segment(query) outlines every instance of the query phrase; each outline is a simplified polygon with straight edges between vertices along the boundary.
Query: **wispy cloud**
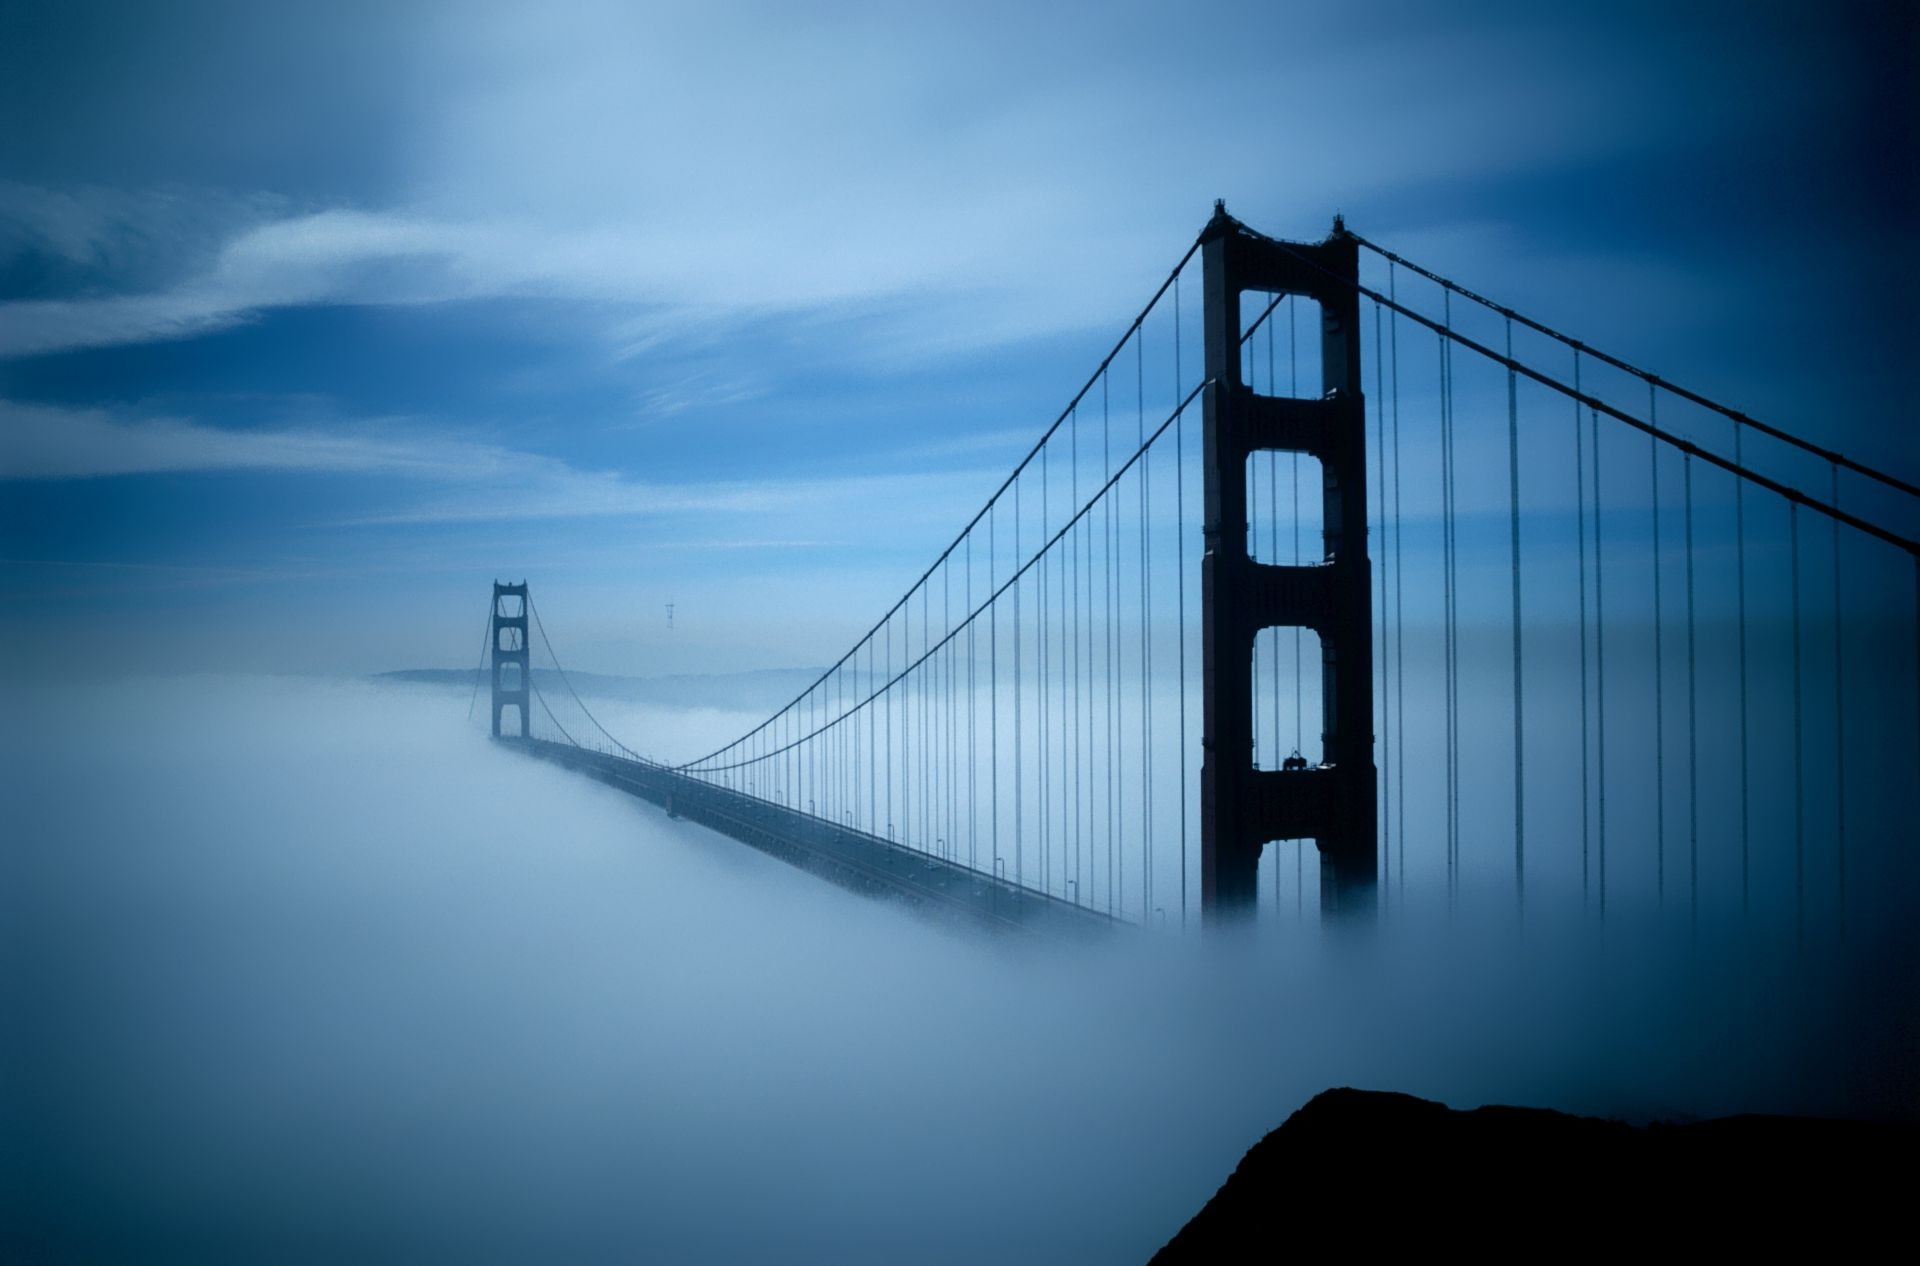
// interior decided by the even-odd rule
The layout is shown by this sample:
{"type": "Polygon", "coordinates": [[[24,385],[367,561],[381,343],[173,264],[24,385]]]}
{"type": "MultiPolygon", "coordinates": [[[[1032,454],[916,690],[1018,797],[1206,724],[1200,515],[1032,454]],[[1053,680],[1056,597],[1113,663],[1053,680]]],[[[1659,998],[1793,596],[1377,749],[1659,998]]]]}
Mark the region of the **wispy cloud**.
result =
{"type": "Polygon", "coordinates": [[[343,431],[314,428],[223,429],[176,417],[121,418],[99,409],[66,409],[0,401],[0,480],[70,480],[172,472],[263,471],[326,473],[377,473],[438,480],[486,480],[511,471],[520,456],[505,448],[446,438],[395,436],[376,424],[363,424],[343,431]]]}
{"type": "MultiPolygon", "coordinates": [[[[333,428],[222,428],[174,417],[116,417],[102,410],[70,410],[0,401],[0,480],[45,481],[96,479],[165,473],[222,472],[377,476],[429,487],[425,492],[403,492],[392,507],[340,520],[335,526],[388,526],[673,515],[776,515],[818,524],[831,514],[872,513],[881,506],[946,504],[956,487],[985,486],[989,472],[924,471],[839,477],[667,483],[639,480],[619,471],[584,469],[552,456],[435,432],[410,432],[400,423],[355,423],[333,428]]],[[[812,538],[803,533],[755,542],[793,544],[812,538]]]]}
{"type": "MultiPolygon", "coordinates": [[[[913,327],[911,340],[875,332],[875,345],[960,350],[1112,319],[1199,222],[1214,191],[1276,228],[1320,227],[1332,209],[1429,182],[1558,166],[1627,149],[1695,143],[1787,107],[1713,91],[1713,65],[1687,61],[1689,91],[1621,93],[1623,74],[1646,75],[1647,48],[1604,24],[1501,18],[1438,33],[1389,4],[1393,21],[1287,15],[1299,38],[1273,39],[1272,17],[1248,21],[1241,45],[1183,59],[1203,21],[1135,14],[1117,25],[1009,11],[991,21],[929,9],[801,22],[774,8],[750,18],[695,5],[664,22],[654,7],[591,6],[557,22],[544,10],[464,12],[431,43],[405,46],[414,76],[435,86],[401,105],[347,77],[327,82],[330,107],[361,92],[388,110],[405,178],[380,198],[343,195],[318,208],[267,195],[6,187],[0,215],[68,260],[102,260],[135,237],[154,258],[142,269],[116,268],[112,287],[0,303],[0,357],[194,336],[286,306],[542,296],[604,305],[610,355],[742,314],[872,308],[913,327]]],[[[1685,61],[1687,32],[1661,55],[1685,61]]]]}

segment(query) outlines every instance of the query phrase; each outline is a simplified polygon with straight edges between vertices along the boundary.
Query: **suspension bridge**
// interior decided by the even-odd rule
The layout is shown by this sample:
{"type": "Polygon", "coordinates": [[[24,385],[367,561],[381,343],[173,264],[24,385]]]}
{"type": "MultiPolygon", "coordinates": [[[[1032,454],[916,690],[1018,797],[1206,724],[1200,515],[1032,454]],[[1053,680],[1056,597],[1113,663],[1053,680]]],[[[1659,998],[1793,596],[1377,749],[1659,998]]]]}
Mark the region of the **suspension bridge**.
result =
{"type": "Polygon", "coordinates": [[[1246,917],[1345,920],[1462,909],[1764,926],[1803,942],[1901,914],[1915,897],[1908,791],[1920,763],[1920,488],[1604,352],[1368,240],[1338,220],[1324,242],[1281,242],[1215,208],[1213,217],[1032,447],[924,571],[801,692],[720,747],[668,756],[603,724],[562,667],[527,583],[494,585],[485,641],[493,735],[840,883],[1001,926],[1065,935],[1246,917]]]}

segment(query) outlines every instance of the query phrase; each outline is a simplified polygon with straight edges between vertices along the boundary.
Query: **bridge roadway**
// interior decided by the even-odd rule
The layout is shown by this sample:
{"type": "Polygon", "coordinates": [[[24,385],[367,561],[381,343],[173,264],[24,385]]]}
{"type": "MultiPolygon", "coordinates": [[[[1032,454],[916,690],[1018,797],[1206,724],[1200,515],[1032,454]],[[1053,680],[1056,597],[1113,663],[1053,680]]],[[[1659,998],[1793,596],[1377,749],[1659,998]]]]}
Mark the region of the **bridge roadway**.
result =
{"type": "Polygon", "coordinates": [[[540,738],[501,737],[497,741],[584,774],[664,808],[670,816],[694,822],[855,892],[901,900],[929,914],[1050,939],[1085,939],[1125,925],[1111,917],[961,864],[894,843],[871,833],[684,775],[659,765],[540,738]]]}

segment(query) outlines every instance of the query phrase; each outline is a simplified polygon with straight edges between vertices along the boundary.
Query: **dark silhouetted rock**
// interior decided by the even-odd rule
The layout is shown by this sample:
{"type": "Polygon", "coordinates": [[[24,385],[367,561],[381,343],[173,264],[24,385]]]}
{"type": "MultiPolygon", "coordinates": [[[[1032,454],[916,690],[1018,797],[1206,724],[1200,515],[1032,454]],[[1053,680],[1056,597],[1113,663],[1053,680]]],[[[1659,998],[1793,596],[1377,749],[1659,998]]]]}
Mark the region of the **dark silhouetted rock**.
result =
{"type": "Polygon", "coordinates": [[[1827,1252],[1909,1242],[1920,1130],[1904,1125],[1754,1115],[1645,1127],[1536,1109],[1489,1106],[1465,1112],[1403,1094],[1336,1089],[1317,1096],[1252,1148],[1213,1198],[1153,1259],[1155,1266],[1276,1260],[1305,1252],[1456,1248],[1559,1257],[1607,1246],[1650,1252],[1804,1248],[1827,1252]]]}

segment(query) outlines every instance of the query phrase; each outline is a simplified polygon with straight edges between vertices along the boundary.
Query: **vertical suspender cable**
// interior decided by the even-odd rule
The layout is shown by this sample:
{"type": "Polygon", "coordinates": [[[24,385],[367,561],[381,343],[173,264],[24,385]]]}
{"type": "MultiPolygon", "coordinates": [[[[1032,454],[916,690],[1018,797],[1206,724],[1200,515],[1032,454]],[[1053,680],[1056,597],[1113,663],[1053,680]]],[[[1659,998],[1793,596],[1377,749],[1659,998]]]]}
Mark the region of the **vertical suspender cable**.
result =
{"type": "Polygon", "coordinates": [[[1655,433],[1650,436],[1653,622],[1655,661],[1654,679],[1655,695],[1654,731],[1655,743],[1655,820],[1657,877],[1656,884],[1657,905],[1664,907],[1666,839],[1666,815],[1664,740],[1664,692],[1662,590],[1660,543],[1660,516],[1659,461],[1661,442],[1658,436],[1657,387],[1649,383],[1649,424],[1655,433]]]}
{"type": "Polygon", "coordinates": [[[481,680],[485,674],[487,658],[490,650],[493,636],[494,600],[490,600],[488,613],[483,632],[482,648],[474,679],[467,716],[467,720],[471,722],[481,680]]]}
{"type": "MultiPolygon", "coordinates": [[[[1080,551],[1077,538],[1071,534],[1066,544],[1071,560],[1073,600],[1071,623],[1073,650],[1070,669],[1072,676],[1072,708],[1068,714],[1072,726],[1074,759],[1070,788],[1073,800],[1073,892],[1076,905],[1081,900],[1083,885],[1081,866],[1082,837],[1081,832],[1081,760],[1079,719],[1081,714],[1080,665],[1080,551]]],[[[1078,487],[1077,404],[1070,427],[1071,479],[1071,500],[1076,512],[1080,507],[1078,487]]]]}
{"type": "Polygon", "coordinates": [[[937,766],[934,762],[933,740],[938,731],[932,728],[929,715],[934,699],[933,690],[937,680],[933,675],[933,667],[927,660],[930,644],[930,623],[929,612],[930,588],[924,580],[921,585],[922,605],[922,645],[920,666],[916,671],[919,683],[919,729],[921,788],[920,802],[921,820],[921,845],[924,850],[938,847],[935,829],[937,822],[936,786],[937,766]]]}
{"type": "MultiPolygon", "coordinates": [[[[976,621],[970,615],[966,626],[967,768],[968,783],[967,804],[968,862],[969,868],[978,869],[977,853],[978,783],[977,777],[978,759],[976,731],[977,697],[976,679],[977,663],[975,644],[976,621]]],[[[971,614],[974,610],[972,599],[973,587],[972,529],[968,530],[965,547],[965,608],[971,614]]]]}
{"type": "MultiPolygon", "coordinates": [[[[1151,454],[1142,452],[1136,475],[1139,481],[1140,527],[1140,558],[1142,741],[1141,763],[1143,878],[1143,923],[1151,926],[1153,913],[1152,818],[1152,735],[1151,566],[1151,454]]],[[[1138,405],[1137,447],[1145,448],[1143,383],[1138,405]]],[[[1179,325],[1177,291],[1174,312],[1175,350],[1177,359],[1179,325]]],[[[1174,399],[1178,401],[1180,393],[1176,376],[1174,399]]]]}
{"type": "Polygon", "coordinates": [[[1108,695],[1100,688],[1105,642],[1105,606],[1102,600],[1099,618],[1095,617],[1095,599],[1105,575],[1104,552],[1105,539],[1104,526],[1098,530],[1102,552],[1099,572],[1095,570],[1095,524],[1091,517],[1086,524],[1085,546],[1086,564],[1086,668],[1088,709],[1086,715],[1088,767],[1087,785],[1088,885],[1091,892],[1099,872],[1097,847],[1104,835],[1104,802],[1101,798],[1101,781],[1098,775],[1104,764],[1097,763],[1100,737],[1104,737],[1104,706],[1108,695]],[[1096,718],[1101,721],[1101,736],[1096,738],[1096,718]],[[1100,634],[1098,654],[1095,645],[1096,625],[1100,634]]]}
{"type": "Polygon", "coordinates": [[[1184,512],[1184,410],[1175,423],[1176,480],[1177,586],[1179,595],[1177,616],[1179,669],[1180,815],[1181,859],[1181,925],[1185,927],[1188,916],[1188,785],[1189,755],[1187,737],[1187,673],[1185,625],[1186,595],[1185,574],[1186,538],[1184,512]]]}
{"type": "MultiPolygon", "coordinates": [[[[1117,562],[1115,507],[1117,498],[1110,489],[1103,499],[1106,520],[1103,533],[1104,609],[1107,689],[1106,694],[1106,738],[1107,742],[1105,816],[1107,855],[1106,893],[1109,916],[1119,912],[1117,880],[1120,872],[1116,866],[1117,818],[1116,772],[1118,763],[1116,740],[1118,733],[1118,680],[1116,676],[1118,611],[1116,586],[1117,562]]],[[[1112,474],[1109,380],[1102,375],[1103,442],[1103,476],[1111,480],[1112,474]]],[[[1136,356],[1144,335],[1136,330],[1136,356]]]]}
{"type": "Polygon", "coordinates": [[[1607,899],[1606,734],[1607,700],[1605,674],[1604,578],[1599,412],[1592,409],[1590,418],[1592,441],[1594,540],[1594,584],[1596,755],[1596,841],[1597,916],[1604,925],[1607,899]]]}
{"type": "MultiPolygon", "coordinates": [[[[1404,905],[1406,876],[1405,859],[1406,837],[1405,751],[1404,654],[1404,572],[1402,550],[1404,523],[1401,512],[1400,411],[1398,372],[1398,339],[1399,314],[1396,310],[1390,320],[1390,355],[1392,406],[1394,563],[1395,681],[1395,715],[1400,718],[1400,727],[1393,737],[1397,811],[1396,832],[1398,847],[1396,862],[1400,901],[1404,905]]],[[[1396,302],[1397,266],[1390,264],[1390,298],[1396,302]]]]}
{"type": "MultiPolygon", "coordinates": [[[[1173,293],[1173,401],[1180,411],[1174,417],[1187,417],[1187,409],[1180,403],[1185,397],[1185,358],[1181,353],[1181,293],[1179,289],[1179,277],[1175,277],[1175,289],[1173,293]]],[[[1185,833],[1187,829],[1187,818],[1181,814],[1181,895],[1181,921],[1187,919],[1187,900],[1184,893],[1187,888],[1187,856],[1185,852],[1185,833]]],[[[1152,461],[1143,455],[1140,459],[1140,483],[1148,485],[1147,508],[1152,510],[1152,481],[1148,476],[1152,475],[1152,461]]],[[[1146,656],[1152,664],[1152,619],[1148,614],[1148,638],[1146,656]]],[[[1152,576],[1152,567],[1155,558],[1149,545],[1146,551],[1146,564],[1148,576],[1152,576]]],[[[1179,451],[1179,424],[1176,420],[1173,435],[1173,448],[1179,451]]],[[[1173,553],[1179,556],[1179,526],[1175,525],[1173,553]]],[[[1183,711],[1179,728],[1182,735],[1187,731],[1187,713],[1183,711]]],[[[1187,656],[1183,650],[1179,667],[1183,673],[1187,668],[1187,656]]],[[[1148,513],[1142,532],[1152,527],[1152,513],[1148,513]]],[[[1175,489],[1175,516],[1179,511],[1179,490],[1175,489]]],[[[1147,836],[1148,857],[1152,857],[1152,836],[1147,836]]],[[[1181,759],[1185,760],[1185,741],[1181,745],[1181,759]]],[[[1181,594],[1181,609],[1185,609],[1185,594],[1181,594]]],[[[1175,452],[1175,472],[1179,461],[1179,453],[1175,452]]],[[[1148,690],[1152,690],[1152,676],[1148,676],[1148,690]]],[[[1180,696],[1185,708],[1185,689],[1180,696]]],[[[1148,778],[1148,789],[1152,784],[1152,778],[1148,778]]],[[[1185,805],[1185,790],[1183,792],[1183,805],[1185,805]]],[[[1181,785],[1185,789],[1185,779],[1181,785]]]]}
{"type": "MultiPolygon", "coordinates": [[[[1846,731],[1843,620],[1843,596],[1840,527],[1839,520],[1831,523],[1832,539],[1835,741],[1836,910],[1838,923],[1837,934],[1844,940],[1846,927],[1847,854],[1846,849],[1846,731]]],[[[1839,463],[1830,463],[1830,500],[1835,509],[1840,505],[1839,463]]]]}
{"type": "Polygon", "coordinates": [[[900,843],[912,846],[914,833],[914,763],[915,749],[911,707],[913,686],[908,666],[912,663],[910,590],[907,600],[903,600],[900,611],[902,627],[901,645],[902,677],[898,691],[899,728],[900,734],[899,773],[900,804],[897,822],[900,843]]]}
{"type": "Polygon", "coordinates": [[[1392,775],[1390,669],[1388,583],[1390,556],[1387,547],[1387,451],[1385,439],[1385,411],[1383,314],[1381,305],[1375,300],[1373,355],[1376,383],[1373,401],[1376,433],[1375,440],[1380,565],[1379,570],[1379,746],[1384,767],[1380,779],[1379,814],[1381,825],[1378,867],[1383,897],[1390,892],[1392,804],[1391,799],[1392,775]]]}
{"type": "MultiPolygon", "coordinates": [[[[1085,592],[1083,600],[1087,606],[1087,660],[1087,790],[1087,888],[1091,894],[1095,858],[1094,843],[1100,839],[1100,815],[1094,811],[1094,798],[1100,789],[1098,770],[1094,765],[1098,748],[1092,729],[1094,717],[1100,710],[1100,692],[1094,688],[1094,666],[1098,662],[1092,650],[1092,634],[1095,622],[1092,616],[1092,598],[1096,586],[1092,569],[1092,540],[1094,525],[1090,516],[1083,526],[1081,550],[1087,560],[1085,592]]],[[[1109,369],[1099,377],[1105,380],[1109,369]]]]}
{"type": "Polygon", "coordinates": [[[1452,794],[1453,762],[1451,712],[1453,707],[1451,667],[1452,661],[1452,591],[1449,579],[1452,522],[1450,501],[1447,494],[1448,478],[1447,394],[1446,338],[1443,333],[1437,336],[1437,390],[1442,523],[1442,555],[1440,572],[1443,613],[1442,715],[1443,735],[1443,824],[1446,898],[1450,914],[1453,902],[1453,875],[1452,794]]]}
{"type": "MultiPolygon", "coordinates": [[[[1517,376],[1511,366],[1508,370],[1508,414],[1512,620],[1514,772],[1515,822],[1514,835],[1516,913],[1524,916],[1525,878],[1524,718],[1521,569],[1520,562],[1520,482],[1518,452],[1517,376]]],[[[1512,360],[1512,323],[1509,319],[1506,325],[1507,359],[1512,360]]]]}
{"type": "MultiPolygon", "coordinates": [[[[1060,875],[1062,879],[1062,895],[1079,892],[1077,881],[1068,889],[1068,881],[1079,874],[1079,837],[1075,832],[1075,823],[1079,818],[1079,799],[1073,796],[1073,781],[1080,767],[1073,762],[1073,740],[1079,736],[1079,721],[1071,709],[1071,702],[1079,693],[1079,674],[1069,669],[1068,641],[1072,618],[1068,611],[1068,573],[1076,567],[1080,556],[1073,552],[1073,525],[1060,540],[1060,560],[1056,565],[1060,574],[1060,657],[1056,674],[1060,680],[1060,790],[1054,798],[1060,807],[1060,875]]],[[[1079,510],[1079,499],[1075,493],[1077,471],[1068,471],[1068,513],[1079,510]]],[[[1079,649],[1079,638],[1075,636],[1072,649],[1079,649]]],[[[1069,447],[1074,440],[1069,431],[1069,447]]]]}
{"type": "MultiPolygon", "coordinates": [[[[1061,785],[1059,790],[1062,840],[1062,874],[1067,885],[1061,894],[1079,904],[1079,872],[1081,843],[1078,791],[1080,785],[1078,641],[1079,615],[1079,563],[1077,525],[1070,525],[1061,537],[1059,643],[1061,785]]],[[[1069,511],[1078,511],[1077,436],[1072,428],[1069,433],[1069,511]]],[[[1072,424],[1077,430],[1077,414],[1072,424]]]]}
{"type": "Polygon", "coordinates": [[[952,640],[953,630],[950,605],[951,569],[950,561],[943,575],[943,656],[947,686],[945,705],[946,735],[945,797],[947,809],[946,818],[946,835],[949,860],[957,861],[959,840],[957,811],[958,769],[955,647],[952,640]]]}
{"type": "Polygon", "coordinates": [[[1689,848],[1689,915],[1690,935],[1697,938],[1698,922],[1698,767],[1695,569],[1692,455],[1686,454],[1683,461],[1683,487],[1684,493],[1687,675],[1689,848]]]}
{"type": "Polygon", "coordinates": [[[1588,592],[1584,414],[1577,398],[1581,390],[1581,352],[1574,349],[1573,379],[1576,396],[1574,404],[1574,440],[1579,587],[1579,657],[1582,903],[1584,911],[1589,901],[1590,839],[1590,789],[1591,785],[1587,598],[1588,592]]]}
{"type": "Polygon", "coordinates": [[[1052,793],[1049,711],[1047,683],[1049,674],[1048,611],[1048,584],[1050,553],[1045,546],[1050,534],[1050,515],[1049,444],[1041,451],[1041,472],[1042,476],[1040,548],[1035,573],[1038,604],[1035,684],[1038,696],[1036,713],[1037,791],[1040,831],[1039,838],[1042,891],[1049,891],[1051,882],[1050,824],[1052,793]]]}
{"type": "MultiPolygon", "coordinates": [[[[1750,910],[1750,757],[1748,647],[1747,628],[1747,582],[1744,502],[1745,478],[1735,477],[1738,673],[1739,677],[1741,893],[1741,910],[1743,918],[1750,910]]],[[[1744,467],[1742,448],[1744,429],[1736,420],[1734,427],[1735,464],[1744,467]]]]}
{"type": "MultiPolygon", "coordinates": [[[[1446,876],[1448,909],[1451,914],[1457,893],[1457,846],[1456,825],[1457,751],[1455,641],[1454,533],[1451,410],[1450,343],[1444,331],[1439,340],[1439,365],[1443,522],[1444,667],[1445,681],[1443,720],[1446,728],[1445,755],[1446,876]]],[[[1445,304],[1447,331],[1451,331],[1450,298],[1445,304]]]]}
{"type": "MultiPolygon", "coordinates": [[[[1124,640],[1121,626],[1124,588],[1121,558],[1124,534],[1124,520],[1118,505],[1118,484],[1112,495],[1115,504],[1112,541],[1113,625],[1113,641],[1115,656],[1115,682],[1114,761],[1116,790],[1113,810],[1116,830],[1114,880],[1117,886],[1116,907],[1124,911],[1124,863],[1125,829],[1121,811],[1125,795],[1124,750],[1126,735],[1124,712],[1124,671],[1121,666],[1121,658],[1124,654],[1124,640]]],[[[1136,371],[1137,391],[1143,387],[1144,330],[1136,341],[1136,371]]]]}
{"type": "Polygon", "coordinates": [[[1801,603],[1798,503],[1789,501],[1793,734],[1795,914],[1796,944],[1804,944],[1804,770],[1801,603]]]}
{"type": "MultiPolygon", "coordinates": [[[[1013,589],[1013,695],[1014,719],[1012,764],[1014,783],[1013,818],[1014,853],[1014,881],[1017,886],[1024,884],[1024,855],[1023,790],[1024,786],[1022,670],[1023,666],[1023,633],[1021,627],[1021,594],[1024,581],[1016,571],[1013,589]]],[[[1016,570],[1024,566],[1021,548],[1022,530],[1021,479],[1014,479],[1014,550],[1012,564],[1016,570]]]]}

